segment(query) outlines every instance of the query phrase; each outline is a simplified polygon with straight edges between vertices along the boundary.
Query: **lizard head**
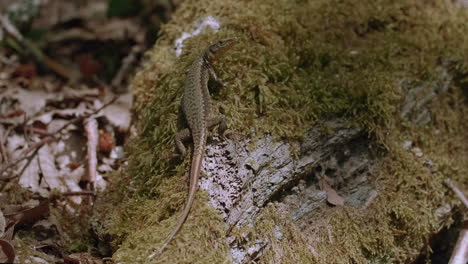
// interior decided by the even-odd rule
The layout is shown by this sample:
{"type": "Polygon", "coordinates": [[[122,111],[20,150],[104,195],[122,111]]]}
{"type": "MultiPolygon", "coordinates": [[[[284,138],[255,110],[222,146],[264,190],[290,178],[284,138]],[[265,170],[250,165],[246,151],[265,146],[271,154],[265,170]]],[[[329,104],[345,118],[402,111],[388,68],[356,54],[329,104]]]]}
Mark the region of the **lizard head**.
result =
{"type": "Polygon", "coordinates": [[[221,56],[232,46],[237,42],[237,38],[227,38],[219,41],[209,46],[207,54],[207,56],[210,61],[217,58],[221,56]]]}

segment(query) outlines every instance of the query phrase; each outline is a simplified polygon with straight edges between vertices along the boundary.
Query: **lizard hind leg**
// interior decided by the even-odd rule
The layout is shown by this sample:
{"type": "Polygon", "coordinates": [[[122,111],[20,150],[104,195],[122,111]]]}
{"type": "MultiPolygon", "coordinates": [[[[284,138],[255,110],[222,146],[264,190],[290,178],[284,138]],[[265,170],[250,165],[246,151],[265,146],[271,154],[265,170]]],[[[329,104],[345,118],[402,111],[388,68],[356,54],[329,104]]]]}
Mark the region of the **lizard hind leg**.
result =
{"type": "Polygon", "coordinates": [[[228,132],[227,129],[226,117],[224,115],[220,115],[220,116],[215,117],[208,120],[207,125],[208,128],[210,129],[217,125],[218,125],[218,132],[221,138],[224,138],[227,132],[228,132]]]}
{"type": "MultiPolygon", "coordinates": [[[[184,144],[183,143],[190,140],[191,138],[191,134],[189,129],[187,128],[180,130],[175,136],[175,141],[176,147],[180,154],[180,157],[178,158],[184,159],[185,154],[186,152],[186,148],[184,144]]],[[[184,177],[186,181],[187,185],[189,185],[190,181],[189,177],[189,173],[185,173],[185,175],[184,177]]]]}
{"type": "Polygon", "coordinates": [[[186,152],[186,148],[183,143],[191,139],[191,134],[189,129],[187,128],[180,130],[175,136],[175,142],[177,149],[183,158],[186,152]]]}

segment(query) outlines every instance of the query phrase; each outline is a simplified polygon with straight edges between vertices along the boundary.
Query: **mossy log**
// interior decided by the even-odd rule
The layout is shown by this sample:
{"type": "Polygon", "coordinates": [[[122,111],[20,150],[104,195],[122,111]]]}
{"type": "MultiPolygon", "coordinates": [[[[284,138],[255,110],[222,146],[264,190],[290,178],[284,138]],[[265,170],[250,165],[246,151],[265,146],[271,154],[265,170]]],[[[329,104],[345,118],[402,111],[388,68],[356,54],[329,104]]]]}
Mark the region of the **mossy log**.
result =
{"type": "Polygon", "coordinates": [[[147,61],[132,83],[136,98],[137,135],[128,146],[129,164],[115,177],[105,197],[97,207],[103,227],[98,232],[112,236],[115,263],[279,263],[408,263],[431,252],[431,236],[455,223],[459,224],[460,204],[443,182],[447,177],[467,189],[468,161],[468,63],[468,10],[450,1],[384,0],[344,1],[333,0],[299,1],[282,0],[252,1],[203,1],[186,0],[163,29],[155,46],[147,55],[147,61]],[[216,105],[214,112],[227,115],[231,137],[222,141],[213,134],[207,146],[199,192],[190,216],[178,236],[158,259],[149,261],[148,256],[158,248],[174,226],[188,191],[185,174],[189,167],[189,154],[182,160],[174,157],[174,136],[177,130],[178,107],[187,66],[209,44],[226,37],[237,37],[240,43],[214,64],[221,78],[229,84],[226,88],[212,90],[216,105]],[[334,205],[325,189],[335,191],[344,201],[344,205],[334,205]],[[215,26],[201,27],[207,20],[215,26]],[[323,187],[323,179],[328,180],[328,189],[323,187]],[[180,40],[184,32],[192,37],[180,40]]]}

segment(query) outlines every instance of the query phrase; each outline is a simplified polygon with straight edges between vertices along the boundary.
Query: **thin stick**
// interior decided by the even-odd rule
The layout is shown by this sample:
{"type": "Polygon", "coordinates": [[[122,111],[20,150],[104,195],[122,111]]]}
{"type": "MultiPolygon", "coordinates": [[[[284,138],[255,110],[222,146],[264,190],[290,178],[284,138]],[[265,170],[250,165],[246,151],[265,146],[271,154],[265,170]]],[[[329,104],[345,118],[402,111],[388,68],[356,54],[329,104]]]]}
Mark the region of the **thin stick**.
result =
{"type": "Polygon", "coordinates": [[[449,264],[466,264],[468,261],[468,227],[466,221],[465,222],[464,230],[463,228],[460,233],[456,244],[449,261],[449,264]]]}
{"type": "Polygon", "coordinates": [[[452,189],[452,190],[460,199],[466,208],[468,208],[468,200],[461,190],[456,186],[455,185],[450,179],[446,179],[444,182],[448,187],[452,189]]]}
{"type": "Polygon", "coordinates": [[[85,127],[86,133],[88,139],[87,146],[87,162],[86,171],[82,177],[81,181],[83,181],[87,183],[86,189],[90,190],[94,190],[94,184],[96,180],[97,164],[97,150],[99,138],[98,124],[95,118],[89,118],[86,123],[85,127]]]}
{"type": "Polygon", "coordinates": [[[8,136],[12,129],[12,127],[6,129],[4,134],[3,131],[5,130],[1,129],[0,130],[0,154],[1,152],[3,162],[7,163],[9,159],[7,152],[5,148],[5,143],[8,136]]]}
{"type": "Polygon", "coordinates": [[[130,68],[130,64],[131,66],[136,60],[137,55],[142,52],[143,48],[141,44],[137,44],[132,48],[130,52],[122,61],[122,65],[117,73],[114,77],[111,83],[112,87],[116,88],[120,86],[126,74],[130,68]]]}
{"type": "Polygon", "coordinates": [[[93,191],[71,191],[69,192],[68,192],[60,193],[65,196],[79,196],[83,195],[96,196],[96,193],[93,191]]]}
{"type": "Polygon", "coordinates": [[[40,128],[33,127],[33,126],[24,125],[20,128],[23,129],[25,131],[31,132],[35,134],[37,134],[41,136],[51,136],[48,132],[47,130],[40,128]]]}

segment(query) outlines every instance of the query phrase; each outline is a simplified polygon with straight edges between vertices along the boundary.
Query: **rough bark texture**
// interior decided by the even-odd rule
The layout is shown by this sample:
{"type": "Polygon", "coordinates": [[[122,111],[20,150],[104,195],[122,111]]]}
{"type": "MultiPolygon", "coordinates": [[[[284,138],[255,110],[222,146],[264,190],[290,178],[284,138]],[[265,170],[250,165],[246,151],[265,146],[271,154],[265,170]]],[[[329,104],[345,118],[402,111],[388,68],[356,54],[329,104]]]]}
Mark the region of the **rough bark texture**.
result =
{"type": "MultiPolygon", "coordinates": [[[[215,143],[208,148],[204,164],[204,172],[209,176],[201,180],[201,187],[208,192],[212,206],[220,213],[231,228],[253,224],[258,213],[266,207],[267,203],[275,202],[296,222],[306,221],[308,214],[321,207],[327,206],[327,193],[319,187],[319,178],[327,175],[332,185],[345,200],[347,204],[357,207],[364,206],[377,196],[377,191],[370,186],[369,181],[373,180],[374,176],[372,172],[375,168],[375,158],[370,141],[360,128],[348,125],[341,120],[327,121],[321,126],[308,130],[303,141],[297,141],[291,142],[274,140],[271,136],[266,136],[252,144],[251,140],[229,140],[215,143]],[[330,132],[324,134],[323,127],[327,128],[330,132]]],[[[257,244],[244,249],[238,244],[243,244],[232,237],[228,237],[235,263],[243,263],[247,258],[263,248],[257,244]]]]}

